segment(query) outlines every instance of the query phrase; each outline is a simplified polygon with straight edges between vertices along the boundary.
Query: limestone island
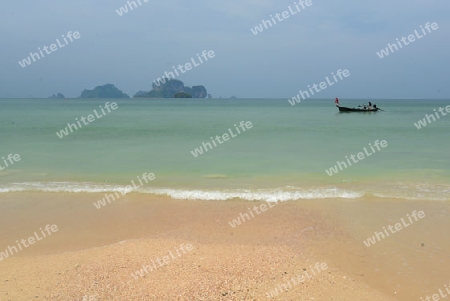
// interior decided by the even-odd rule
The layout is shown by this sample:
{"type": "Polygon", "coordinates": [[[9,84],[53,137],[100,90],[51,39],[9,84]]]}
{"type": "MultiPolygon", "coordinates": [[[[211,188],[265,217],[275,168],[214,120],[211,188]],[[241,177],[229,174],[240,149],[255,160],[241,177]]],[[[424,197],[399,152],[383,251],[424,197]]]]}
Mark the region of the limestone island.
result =
{"type": "Polygon", "coordinates": [[[164,78],[156,83],[152,83],[152,90],[148,92],[142,91],[137,92],[133,97],[136,98],[206,98],[208,95],[206,88],[202,85],[189,87],[184,85],[184,83],[180,80],[164,78]]]}
{"type": "Polygon", "coordinates": [[[96,87],[92,90],[84,90],[78,98],[131,98],[126,94],[124,93],[113,85],[114,84],[105,84],[107,85],[99,86],[96,87]]]}

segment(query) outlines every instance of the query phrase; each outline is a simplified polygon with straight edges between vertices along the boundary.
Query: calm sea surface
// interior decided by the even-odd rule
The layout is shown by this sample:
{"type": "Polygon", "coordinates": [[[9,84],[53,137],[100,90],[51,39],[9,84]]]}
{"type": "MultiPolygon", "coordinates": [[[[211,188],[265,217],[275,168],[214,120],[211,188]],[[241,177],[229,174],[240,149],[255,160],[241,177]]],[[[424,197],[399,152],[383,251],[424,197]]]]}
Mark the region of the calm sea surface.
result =
{"type": "MultiPolygon", "coordinates": [[[[450,116],[443,117],[419,130],[413,124],[436,109],[450,105],[450,100],[372,100],[385,112],[371,113],[338,113],[332,100],[311,99],[292,106],[284,99],[236,99],[142,100],[70,99],[66,100],[0,99],[0,158],[12,153],[21,155],[21,160],[0,172],[0,193],[35,190],[46,191],[91,192],[121,190],[144,173],[155,173],[156,179],[136,191],[142,193],[167,194],[175,198],[221,200],[239,197],[247,199],[294,200],[331,197],[358,198],[366,196],[437,200],[450,200],[450,116]],[[117,109],[61,139],[55,134],[77,119],[91,114],[107,101],[119,103],[117,109]],[[251,121],[253,127],[195,158],[191,152],[217,135],[222,135],[230,129],[236,134],[234,125],[242,121],[251,121]],[[388,146],[332,176],[325,171],[354,154],[362,152],[377,140],[387,140],[388,146]]],[[[341,105],[354,106],[367,101],[341,100],[341,105]]]]}

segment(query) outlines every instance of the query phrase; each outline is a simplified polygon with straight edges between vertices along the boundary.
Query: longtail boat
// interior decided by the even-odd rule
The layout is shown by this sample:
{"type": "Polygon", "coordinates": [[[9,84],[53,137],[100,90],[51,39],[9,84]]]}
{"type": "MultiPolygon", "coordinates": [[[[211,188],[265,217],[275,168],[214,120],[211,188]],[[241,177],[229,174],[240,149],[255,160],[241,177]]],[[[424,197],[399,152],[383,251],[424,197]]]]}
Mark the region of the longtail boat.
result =
{"type": "Polygon", "coordinates": [[[340,112],[376,112],[380,110],[379,108],[370,108],[372,109],[366,108],[367,109],[361,108],[354,108],[342,107],[338,105],[336,105],[338,108],[340,112]]]}

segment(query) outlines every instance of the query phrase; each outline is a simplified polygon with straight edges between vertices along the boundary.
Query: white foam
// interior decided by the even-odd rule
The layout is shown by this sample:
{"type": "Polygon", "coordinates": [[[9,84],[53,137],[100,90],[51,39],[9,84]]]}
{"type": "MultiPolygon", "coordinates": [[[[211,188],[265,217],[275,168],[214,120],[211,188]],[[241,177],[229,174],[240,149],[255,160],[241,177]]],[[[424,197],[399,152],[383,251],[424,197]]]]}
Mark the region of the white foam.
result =
{"type": "Polygon", "coordinates": [[[24,182],[22,183],[14,183],[6,185],[0,185],[0,193],[17,192],[33,191],[48,192],[58,192],[81,193],[90,193],[113,192],[119,192],[128,193],[134,190],[128,186],[119,185],[103,184],[86,183],[64,182],[24,182]]]}
{"type": "Polygon", "coordinates": [[[450,201],[450,185],[445,184],[441,184],[419,183],[413,184],[397,183],[385,188],[384,191],[378,192],[374,192],[373,195],[380,198],[390,198],[412,200],[419,200],[442,201],[450,201]]]}
{"type": "Polygon", "coordinates": [[[364,196],[364,193],[344,190],[335,188],[331,189],[273,189],[247,190],[243,189],[229,190],[191,190],[167,189],[148,189],[147,192],[159,195],[167,195],[174,199],[197,200],[219,200],[221,201],[239,198],[250,201],[264,201],[273,202],[294,200],[307,199],[340,198],[358,198],[364,196]]]}
{"type": "Polygon", "coordinates": [[[381,198],[391,198],[413,200],[450,201],[450,185],[408,184],[399,183],[383,187],[370,187],[354,189],[343,189],[335,187],[324,187],[308,188],[288,186],[280,188],[268,189],[227,189],[219,190],[158,188],[154,188],[149,185],[135,189],[129,185],[100,184],[96,183],[58,182],[25,182],[0,185],[0,193],[33,192],[31,191],[57,193],[57,192],[74,193],[105,193],[118,192],[125,194],[132,192],[157,195],[165,195],[174,199],[191,200],[201,200],[222,201],[234,199],[241,199],[251,201],[260,201],[277,202],[302,200],[311,199],[327,199],[331,198],[350,199],[357,199],[369,195],[381,198]]]}
{"type": "Polygon", "coordinates": [[[343,198],[353,199],[362,197],[365,193],[335,188],[326,188],[306,189],[293,187],[289,187],[273,189],[259,189],[253,190],[245,189],[223,190],[194,190],[182,189],[160,188],[148,188],[144,187],[135,189],[132,186],[104,184],[65,182],[25,182],[23,183],[14,183],[6,185],[0,185],[0,193],[24,192],[28,191],[51,192],[84,193],[96,193],[119,192],[124,193],[134,192],[169,196],[174,199],[195,200],[228,200],[238,198],[251,201],[266,201],[273,202],[304,199],[343,198]]]}

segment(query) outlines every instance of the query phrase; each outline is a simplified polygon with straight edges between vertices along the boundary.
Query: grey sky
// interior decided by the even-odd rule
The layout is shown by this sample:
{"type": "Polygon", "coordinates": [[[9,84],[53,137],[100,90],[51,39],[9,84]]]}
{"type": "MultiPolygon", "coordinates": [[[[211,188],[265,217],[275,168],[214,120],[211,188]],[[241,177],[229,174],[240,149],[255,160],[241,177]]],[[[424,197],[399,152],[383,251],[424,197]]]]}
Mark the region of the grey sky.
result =
{"type": "Polygon", "coordinates": [[[216,57],[178,77],[188,86],[203,84],[214,97],[235,95],[239,97],[291,97],[314,83],[318,84],[339,69],[349,69],[351,76],[315,95],[320,98],[339,96],[343,98],[370,97],[377,98],[450,98],[448,70],[449,62],[449,25],[450,2],[443,0],[413,0],[345,1],[313,0],[311,6],[255,36],[250,29],[260,24],[261,20],[294,6],[294,0],[233,0],[221,1],[189,0],[149,1],[120,17],[115,11],[128,3],[124,0],[66,1],[47,0],[37,1],[4,2],[0,15],[0,35],[2,43],[0,62],[0,97],[45,97],[60,91],[68,97],[78,97],[83,89],[91,89],[98,85],[112,83],[129,95],[141,90],[150,90],[151,82],[179,64],[185,64],[204,50],[214,50],[216,57]],[[403,36],[408,36],[427,22],[437,22],[440,28],[382,59],[375,53],[403,36]],[[69,31],[79,31],[81,38],[23,68],[17,63],[39,48],[51,44],[69,31]]]}

